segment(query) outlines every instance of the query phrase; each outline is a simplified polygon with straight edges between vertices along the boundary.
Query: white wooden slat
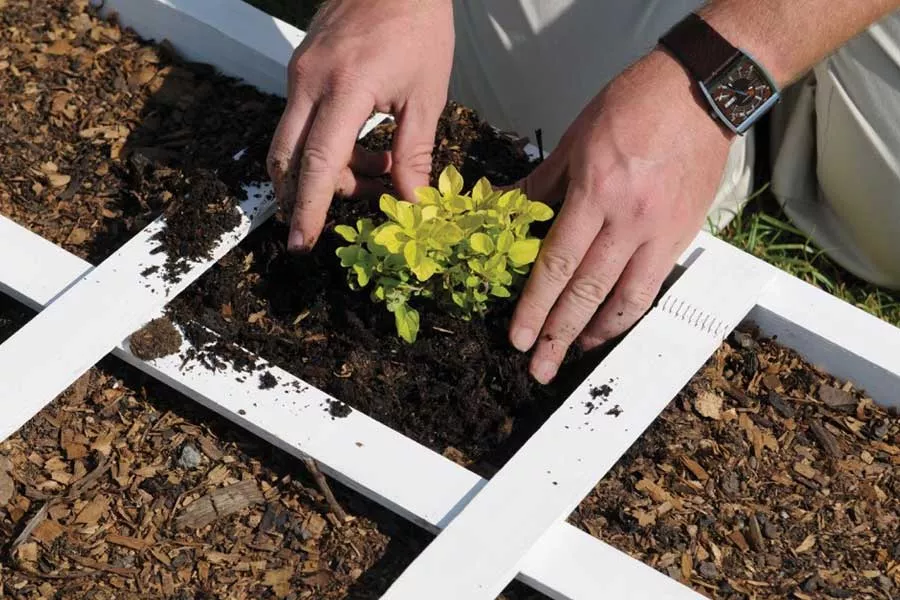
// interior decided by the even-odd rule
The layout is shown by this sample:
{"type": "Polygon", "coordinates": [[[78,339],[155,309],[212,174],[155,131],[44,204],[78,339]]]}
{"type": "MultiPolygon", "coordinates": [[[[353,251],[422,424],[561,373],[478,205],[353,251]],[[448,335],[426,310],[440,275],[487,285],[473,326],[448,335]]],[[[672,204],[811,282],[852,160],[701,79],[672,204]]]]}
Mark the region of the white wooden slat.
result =
{"type": "MultiPolygon", "coordinates": [[[[333,420],[324,413],[324,403],[333,399],[278,368],[268,367],[280,384],[276,390],[260,390],[254,379],[227,367],[214,375],[193,361],[183,366],[181,358],[171,357],[145,362],[131,355],[124,341],[112,353],[294,456],[315,458],[327,474],[434,533],[446,525],[487,481],[482,478],[357,411],[342,419],[333,420]]],[[[524,560],[519,578],[554,599],[596,599],[598,589],[619,600],[643,600],[649,597],[665,600],[690,600],[702,598],[693,591],[569,524],[559,522],[524,560]]],[[[87,263],[0,216],[0,256],[19,255],[35,260],[0,262],[0,290],[10,293],[38,311],[51,302],[58,292],[77,282],[93,268],[87,263]]],[[[190,346],[185,342],[181,354],[190,346]]]]}
{"type": "Polygon", "coordinates": [[[773,272],[739,256],[702,254],[634,329],[619,344],[572,395],[415,560],[383,596],[386,600],[410,600],[427,597],[433,600],[494,599],[519,571],[522,559],[555,524],[566,518],[720,345],[725,336],[742,320],[774,277],[773,272]],[[606,384],[612,388],[606,403],[592,411],[591,389],[606,384]],[[608,413],[616,405],[623,411],[617,416],[608,413]]]}

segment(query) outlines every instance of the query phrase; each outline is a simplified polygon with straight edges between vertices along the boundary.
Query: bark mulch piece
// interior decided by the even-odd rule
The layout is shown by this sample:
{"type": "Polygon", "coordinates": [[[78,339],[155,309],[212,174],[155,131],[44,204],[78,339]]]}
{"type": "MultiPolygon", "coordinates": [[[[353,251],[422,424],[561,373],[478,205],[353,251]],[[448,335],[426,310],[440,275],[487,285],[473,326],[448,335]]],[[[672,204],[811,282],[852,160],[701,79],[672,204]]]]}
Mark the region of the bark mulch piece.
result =
{"type": "Polygon", "coordinates": [[[793,352],[747,328],[731,337],[569,518],[576,525],[713,599],[787,598],[897,598],[900,591],[900,418],[875,405],[864,393],[810,365],[793,352]]]}

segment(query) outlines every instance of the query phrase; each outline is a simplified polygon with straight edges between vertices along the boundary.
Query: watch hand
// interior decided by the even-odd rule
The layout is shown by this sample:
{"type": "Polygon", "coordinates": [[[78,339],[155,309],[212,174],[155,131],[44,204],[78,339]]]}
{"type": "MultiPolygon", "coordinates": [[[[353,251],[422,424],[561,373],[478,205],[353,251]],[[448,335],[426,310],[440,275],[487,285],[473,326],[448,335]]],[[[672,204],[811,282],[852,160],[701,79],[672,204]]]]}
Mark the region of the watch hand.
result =
{"type": "Polygon", "coordinates": [[[743,92],[738,90],[734,88],[730,85],[726,85],[727,88],[732,91],[742,96],[746,97],[749,95],[745,92],[743,92]]]}

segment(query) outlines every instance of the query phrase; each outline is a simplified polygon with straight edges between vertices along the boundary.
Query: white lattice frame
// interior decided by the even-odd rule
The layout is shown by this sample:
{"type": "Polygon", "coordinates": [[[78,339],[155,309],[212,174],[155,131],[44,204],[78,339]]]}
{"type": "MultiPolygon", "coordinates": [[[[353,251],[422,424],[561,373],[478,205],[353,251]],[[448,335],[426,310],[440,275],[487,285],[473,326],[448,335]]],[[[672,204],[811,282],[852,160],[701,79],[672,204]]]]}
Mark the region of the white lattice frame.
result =
{"type": "MultiPolygon", "coordinates": [[[[567,514],[645,428],[737,322],[746,317],[835,376],[850,380],[881,404],[898,406],[900,330],[702,233],[679,262],[687,269],[664,299],[591,376],[640,382],[629,365],[650,362],[669,375],[658,385],[634,387],[625,413],[628,424],[599,435],[563,436],[562,428],[569,424],[565,409],[582,401],[580,388],[488,485],[486,481],[355,410],[348,418],[333,420],[322,410],[328,396],[273,366],[282,396],[259,390],[255,381],[240,383],[232,371],[215,375],[173,357],[147,363],[133,357],[119,341],[136,327],[157,315],[167,301],[161,281],[146,289],[137,274],[154,261],[148,241],[153,225],[97,269],[0,217],[0,248],[9,259],[0,264],[0,289],[37,309],[51,307],[0,348],[0,397],[22,398],[15,409],[0,414],[0,438],[7,436],[105,353],[111,352],[297,457],[314,456],[331,476],[433,532],[445,531],[407,570],[388,594],[392,598],[444,597],[491,598],[514,576],[554,598],[697,598],[697,593],[564,522],[567,514]],[[61,349],[56,361],[46,355],[49,336],[62,321],[90,332],[90,348],[77,341],[61,349]],[[504,499],[526,482],[533,501],[520,501],[512,513],[492,510],[492,498],[504,499]],[[589,468],[549,458],[548,447],[564,458],[593,457],[589,468]],[[471,546],[473,530],[497,532],[482,548],[471,546]],[[558,470],[556,485],[536,485],[547,466],[558,470]],[[655,364],[646,349],[666,348],[674,354],[655,364]],[[38,366],[44,379],[29,387],[23,374],[38,366]],[[111,313],[99,313],[111,291],[119,298],[111,313]],[[443,595],[435,595],[435,580],[452,582],[443,595]],[[674,331],[689,341],[666,347],[674,331]],[[519,522],[527,526],[503,529],[519,522]]],[[[304,33],[237,0],[106,0],[106,8],[118,11],[121,21],[149,39],[167,39],[189,58],[209,63],[268,92],[283,94],[287,60],[304,33]]],[[[246,202],[244,228],[220,247],[218,258],[269,215],[265,200],[246,202]]],[[[194,268],[177,293],[212,265],[212,261],[194,268]]]]}

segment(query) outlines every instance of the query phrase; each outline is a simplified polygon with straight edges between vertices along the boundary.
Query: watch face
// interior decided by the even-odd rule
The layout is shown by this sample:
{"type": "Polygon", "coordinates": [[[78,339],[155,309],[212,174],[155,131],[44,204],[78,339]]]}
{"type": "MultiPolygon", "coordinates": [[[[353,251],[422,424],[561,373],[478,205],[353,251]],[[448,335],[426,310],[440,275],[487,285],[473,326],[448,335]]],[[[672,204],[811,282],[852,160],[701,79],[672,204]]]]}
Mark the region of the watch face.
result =
{"type": "Polygon", "coordinates": [[[736,61],[725,71],[714,80],[709,87],[709,94],[725,118],[737,127],[754,114],[773,95],[773,88],[764,72],[745,56],[736,61]]]}

